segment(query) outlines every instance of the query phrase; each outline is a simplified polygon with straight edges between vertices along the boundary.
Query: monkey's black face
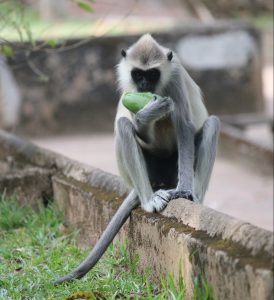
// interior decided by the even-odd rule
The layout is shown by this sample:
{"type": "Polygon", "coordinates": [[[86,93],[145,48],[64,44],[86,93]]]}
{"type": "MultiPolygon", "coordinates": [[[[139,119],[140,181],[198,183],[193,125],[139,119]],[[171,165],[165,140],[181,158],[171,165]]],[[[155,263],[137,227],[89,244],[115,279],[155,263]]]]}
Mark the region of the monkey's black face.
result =
{"type": "Polygon", "coordinates": [[[154,92],[158,83],[160,79],[161,74],[159,70],[156,68],[154,68],[146,70],[136,68],[131,71],[131,75],[132,79],[136,86],[138,92],[154,92]]]}

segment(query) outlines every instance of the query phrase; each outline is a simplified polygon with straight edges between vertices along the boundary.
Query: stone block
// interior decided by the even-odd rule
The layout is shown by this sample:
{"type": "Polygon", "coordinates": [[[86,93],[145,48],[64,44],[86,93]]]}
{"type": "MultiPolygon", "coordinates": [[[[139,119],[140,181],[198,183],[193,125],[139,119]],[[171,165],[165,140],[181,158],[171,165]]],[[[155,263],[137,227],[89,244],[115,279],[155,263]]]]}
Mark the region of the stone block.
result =
{"type": "Polygon", "coordinates": [[[232,114],[242,112],[248,112],[261,111],[263,107],[262,96],[262,87],[261,72],[260,53],[253,37],[247,31],[239,31],[235,32],[226,32],[209,35],[198,35],[186,37],[179,40],[177,46],[177,51],[182,63],[189,72],[192,77],[199,85],[203,93],[206,105],[210,113],[219,114],[232,114]]]}
{"type": "MultiPolygon", "coordinates": [[[[79,230],[79,234],[77,237],[79,246],[87,246],[90,248],[95,245],[101,234],[106,227],[108,223],[115,213],[122,201],[121,196],[114,192],[109,192],[103,189],[95,187],[88,183],[78,181],[70,177],[60,175],[56,175],[52,177],[53,189],[53,197],[58,206],[64,213],[66,222],[79,230]]],[[[122,237],[124,231],[122,230],[119,236],[122,237]]]]}
{"type": "Polygon", "coordinates": [[[250,172],[255,172],[269,176],[273,176],[273,149],[269,149],[268,147],[264,147],[261,143],[257,143],[247,137],[244,137],[240,131],[229,125],[222,124],[222,128],[220,133],[219,144],[219,153],[223,156],[237,164],[241,165],[245,168],[250,170],[250,172]]]}
{"type": "Polygon", "coordinates": [[[33,167],[29,168],[19,170],[19,169],[0,174],[0,193],[7,196],[16,195],[22,204],[30,203],[33,207],[37,207],[40,204],[46,204],[52,200],[52,191],[51,176],[52,172],[50,170],[33,167]]]}

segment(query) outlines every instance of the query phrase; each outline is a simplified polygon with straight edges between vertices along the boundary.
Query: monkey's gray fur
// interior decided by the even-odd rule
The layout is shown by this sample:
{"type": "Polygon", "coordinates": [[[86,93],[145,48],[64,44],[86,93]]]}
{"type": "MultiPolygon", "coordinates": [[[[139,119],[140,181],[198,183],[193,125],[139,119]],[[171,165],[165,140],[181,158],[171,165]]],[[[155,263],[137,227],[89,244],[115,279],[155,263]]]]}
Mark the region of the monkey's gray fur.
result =
{"type": "Polygon", "coordinates": [[[208,115],[199,88],[188,74],[172,51],[160,45],[147,33],[141,37],[137,42],[126,51],[122,50],[122,59],[118,66],[118,76],[121,92],[152,92],[162,96],[159,100],[152,101],[135,114],[126,109],[120,100],[115,122],[115,135],[116,153],[120,175],[132,190],[124,201],[89,255],[77,268],[67,275],[56,280],[55,284],[84,276],[98,261],[134,208],[141,206],[146,212],[158,212],[164,209],[170,200],[181,197],[202,203],[210,178],[215,158],[217,142],[219,131],[219,121],[217,117],[208,115]]]}

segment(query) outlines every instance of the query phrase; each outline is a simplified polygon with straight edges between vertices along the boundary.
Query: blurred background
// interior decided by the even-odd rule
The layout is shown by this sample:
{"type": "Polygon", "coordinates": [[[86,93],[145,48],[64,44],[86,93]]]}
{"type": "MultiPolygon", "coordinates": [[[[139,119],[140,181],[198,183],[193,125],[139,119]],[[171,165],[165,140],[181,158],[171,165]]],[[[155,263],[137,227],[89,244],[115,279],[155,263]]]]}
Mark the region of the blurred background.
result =
{"type": "Polygon", "coordinates": [[[218,115],[223,122],[218,155],[205,202],[207,206],[273,231],[273,0],[151,0],[147,1],[129,0],[112,1],[48,0],[9,0],[0,2],[0,128],[30,139],[36,144],[114,174],[118,174],[114,153],[113,136],[113,124],[119,96],[116,80],[115,68],[120,59],[120,51],[135,42],[141,34],[149,32],[161,43],[177,52],[184,66],[202,89],[209,113],[218,115]]]}

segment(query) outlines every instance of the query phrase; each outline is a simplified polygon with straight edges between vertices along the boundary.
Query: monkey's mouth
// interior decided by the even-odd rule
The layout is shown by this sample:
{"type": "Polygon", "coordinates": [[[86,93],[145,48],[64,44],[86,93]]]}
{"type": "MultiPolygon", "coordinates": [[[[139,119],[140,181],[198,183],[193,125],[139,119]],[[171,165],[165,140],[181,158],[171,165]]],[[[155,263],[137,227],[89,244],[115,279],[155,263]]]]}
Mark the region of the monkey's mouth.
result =
{"type": "Polygon", "coordinates": [[[137,89],[138,92],[149,92],[154,93],[155,91],[155,86],[149,85],[145,85],[143,86],[138,86],[137,89]]]}
{"type": "Polygon", "coordinates": [[[143,93],[147,92],[154,93],[155,91],[155,89],[137,89],[137,92],[145,92],[143,93]]]}
{"type": "Polygon", "coordinates": [[[146,80],[143,80],[137,83],[137,91],[140,92],[149,92],[153,93],[155,92],[155,88],[156,86],[150,82],[146,80]]]}

